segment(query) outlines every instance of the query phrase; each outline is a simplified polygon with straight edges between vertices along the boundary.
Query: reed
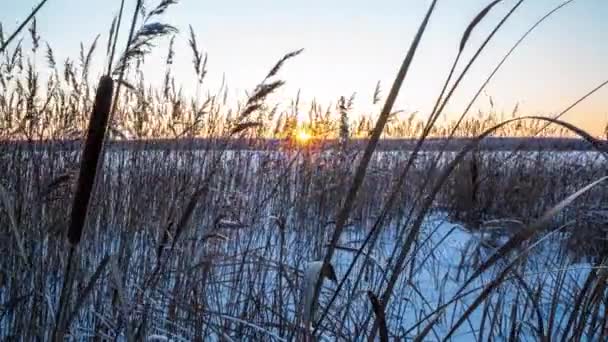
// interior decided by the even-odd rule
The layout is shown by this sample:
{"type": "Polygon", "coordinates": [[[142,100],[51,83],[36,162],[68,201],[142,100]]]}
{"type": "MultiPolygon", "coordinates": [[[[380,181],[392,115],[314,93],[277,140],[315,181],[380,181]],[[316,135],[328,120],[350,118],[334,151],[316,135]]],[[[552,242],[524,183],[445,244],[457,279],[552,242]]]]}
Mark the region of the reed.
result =
{"type": "Polygon", "coordinates": [[[306,52],[300,48],[280,56],[245,97],[231,100],[225,83],[215,90],[207,89],[208,57],[192,26],[184,33],[192,56],[193,98],[184,95],[172,68],[180,34],[162,18],[177,1],[138,1],[128,20],[123,0],[107,33],[81,45],[79,57],[59,61],[34,20],[25,20],[30,31],[1,42],[0,71],[0,253],[0,339],[47,340],[73,339],[126,340],[413,340],[479,339],[604,340],[608,334],[606,300],[606,222],[606,141],[562,120],[563,116],[607,85],[600,81],[552,117],[527,116],[516,107],[508,118],[492,109],[476,116],[469,113],[488,83],[534,30],[573,1],[556,6],[526,31],[504,55],[454,122],[439,120],[464,78],[506,24],[523,9],[523,1],[512,1],[476,47],[470,45],[486,20],[505,3],[489,1],[465,28],[455,47],[457,55],[429,113],[402,113],[394,108],[396,98],[441,1],[431,2],[390,89],[385,94],[378,82],[368,101],[383,105],[378,114],[359,111],[366,94],[341,97],[329,106],[314,102],[307,107],[299,94],[286,103],[275,98],[285,83],[283,66],[306,52]],[[165,81],[157,88],[150,86],[143,69],[143,58],[166,38],[165,81]],[[96,56],[105,54],[103,74],[95,88],[96,56]],[[27,63],[31,56],[43,52],[45,63],[27,63]],[[119,48],[118,37],[124,35],[128,43],[119,48]],[[26,49],[20,35],[36,49],[26,49]],[[299,139],[303,131],[313,138],[299,139]]]}

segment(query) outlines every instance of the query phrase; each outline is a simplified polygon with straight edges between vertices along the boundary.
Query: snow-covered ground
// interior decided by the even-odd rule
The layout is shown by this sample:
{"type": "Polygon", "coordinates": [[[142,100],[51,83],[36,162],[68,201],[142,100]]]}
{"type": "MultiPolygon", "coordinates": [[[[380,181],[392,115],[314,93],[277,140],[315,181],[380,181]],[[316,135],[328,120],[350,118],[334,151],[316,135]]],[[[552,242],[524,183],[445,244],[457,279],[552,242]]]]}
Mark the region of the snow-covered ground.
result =
{"type": "MultiPolygon", "coordinates": [[[[127,334],[145,323],[145,339],[187,341],[202,335],[207,340],[296,340],[306,283],[304,277],[310,263],[323,259],[333,227],[331,221],[341,192],[332,190],[343,176],[333,170],[331,155],[325,165],[320,154],[307,159],[275,153],[229,152],[224,157],[220,171],[179,237],[167,222],[177,221],[193,190],[196,177],[206,173],[211,157],[199,152],[142,152],[134,157],[123,151],[108,154],[104,183],[100,187],[96,207],[81,243],[80,276],[75,292],[80,293],[103,258],[110,255],[108,266],[73,321],[71,334],[81,340],[103,332],[124,341],[127,334]],[[160,244],[165,227],[171,228],[165,245],[160,244]]],[[[385,306],[388,332],[399,340],[415,338],[431,321],[435,322],[426,339],[441,340],[482,291],[511,260],[525,253],[525,258],[451,336],[452,341],[469,341],[490,336],[497,340],[507,340],[512,330],[520,340],[537,340],[549,330],[553,338],[561,338],[582,285],[590,273],[592,262],[569,257],[561,241],[570,234],[565,229],[530,241],[501,260],[463,288],[466,281],[481,264],[501,246],[520,223],[516,220],[483,221],[481,231],[472,232],[453,222],[437,206],[428,214],[402,269],[396,268],[394,254],[399,252],[411,227],[406,215],[412,194],[406,192],[381,229],[373,249],[356,262],[352,274],[345,276],[355,254],[366,237],[394,179],[405,159],[404,154],[377,152],[361,194],[362,200],[341,238],[332,262],[338,281],[346,280],[318,330],[321,340],[366,340],[374,317],[367,290],[379,297],[385,292],[388,280],[396,270],[400,275],[385,306]],[[460,293],[468,294],[454,299],[460,293]]],[[[23,289],[36,288],[36,295],[22,305],[37,308],[43,330],[52,330],[62,282],[66,250],[60,234],[47,233],[49,223],[33,221],[32,228],[23,231],[26,246],[44,272],[12,274],[25,280],[23,289]]],[[[573,170],[599,164],[599,155],[578,153],[550,156],[527,152],[512,163],[542,164],[546,170],[566,165],[573,170]]],[[[20,311],[0,309],[0,338],[14,334],[20,311]]],[[[37,207],[35,191],[29,189],[30,216],[45,218],[69,202],[37,207]]],[[[324,312],[338,284],[325,279],[316,318],[324,312]]],[[[0,286],[0,303],[7,303],[23,294],[11,279],[12,288],[0,286]]],[[[424,153],[414,167],[424,178],[425,166],[436,155],[424,153]]],[[[70,160],[48,158],[42,161],[63,170],[70,160]]],[[[11,174],[34,178],[36,168],[10,170],[11,174]]],[[[498,164],[506,158],[503,152],[492,153],[498,164]]],[[[19,263],[0,263],[0,273],[19,263]]],[[[607,220],[602,210],[584,211],[607,220]]],[[[602,320],[604,305],[595,318],[602,320]]]]}
{"type": "MultiPolygon", "coordinates": [[[[214,251],[219,254],[213,258],[213,295],[205,295],[209,312],[223,322],[255,331],[270,340],[287,340],[280,330],[256,320],[235,316],[231,308],[240,307],[244,290],[234,288],[240,275],[251,278],[247,285],[255,288],[260,300],[275,298],[278,290],[284,293],[283,318],[296,323],[304,285],[303,277],[309,262],[319,259],[319,253],[311,244],[313,231],[285,231],[283,243],[278,233],[268,225],[265,230],[254,233],[231,226],[235,222],[223,222],[226,227],[214,251]]],[[[492,247],[486,234],[471,233],[459,225],[450,223],[442,213],[431,215],[424,224],[416,251],[416,258],[404,271],[396,287],[386,313],[389,332],[402,339],[413,338],[425,327],[424,320],[439,307],[452,299],[476,267],[499,247],[496,243],[504,242],[508,236],[492,240],[492,247]]],[[[549,316],[559,273],[568,275],[560,286],[559,299],[553,313],[555,322],[554,332],[567,323],[563,315],[568,312],[574,290],[582,284],[591,267],[589,263],[567,264],[556,253],[561,235],[555,234],[528,245],[527,262],[498,289],[486,303],[478,308],[450,339],[456,341],[472,341],[479,335],[480,325],[485,324],[485,335],[492,334],[495,339],[507,339],[501,333],[508,332],[512,324],[512,317],[516,317],[520,340],[538,340],[537,321],[530,321],[540,315],[546,321],[549,316]],[[522,280],[537,296],[538,311],[533,311],[522,287],[522,280]],[[520,307],[513,315],[512,305],[520,307]],[[492,319],[493,331],[488,330],[492,319]]],[[[361,259],[330,310],[331,321],[339,322],[344,315],[342,330],[321,329],[321,340],[366,340],[364,336],[354,335],[355,329],[374,316],[365,294],[367,290],[377,293],[384,287],[389,271],[386,266],[396,243],[397,228],[388,228],[380,234],[377,246],[366,258],[370,262],[362,272],[363,276],[357,287],[353,285],[365,259],[361,259]],[[348,313],[342,311],[347,305],[351,306],[348,313]]],[[[150,340],[189,340],[196,334],[191,328],[183,327],[170,314],[171,298],[163,293],[175,286],[176,277],[167,277],[164,284],[140,304],[132,304],[135,313],[150,305],[155,322],[150,340]]],[[[466,288],[470,293],[446,308],[427,339],[440,340],[481,291],[503,267],[505,261],[490,269],[466,288]]],[[[344,234],[332,263],[338,280],[342,280],[356,250],[367,234],[366,227],[352,226],[344,234]]],[[[184,262],[175,262],[175,270],[203,264],[207,253],[200,251],[184,262]]],[[[326,279],[317,318],[336,288],[336,284],[326,279]]],[[[82,312],[79,330],[85,337],[92,327],[87,323],[92,314],[82,312]]],[[[131,279],[134,283],[127,285],[131,299],[138,297],[137,279],[131,279]]],[[[231,336],[228,332],[222,337],[210,331],[207,340],[220,340],[231,336]]],[[[146,243],[133,247],[142,254],[149,253],[146,243]]],[[[137,251],[133,259],[141,260],[146,258],[137,251]]],[[[239,340],[239,336],[232,334],[232,339],[239,340]]],[[[521,249],[509,258],[525,251],[521,249]]]]}

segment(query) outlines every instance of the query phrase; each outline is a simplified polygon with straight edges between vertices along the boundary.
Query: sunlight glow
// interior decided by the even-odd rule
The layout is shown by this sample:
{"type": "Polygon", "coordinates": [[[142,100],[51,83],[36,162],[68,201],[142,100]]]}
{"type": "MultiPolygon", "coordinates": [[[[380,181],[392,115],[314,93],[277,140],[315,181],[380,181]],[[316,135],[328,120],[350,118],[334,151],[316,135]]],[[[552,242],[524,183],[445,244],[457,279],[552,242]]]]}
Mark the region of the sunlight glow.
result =
{"type": "Polygon", "coordinates": [[[304,145],[308,144],[312,136],[309,132],[303,129],[299,129],[296,131],[295,138],[296,140],[299,144],[304,145]]]}

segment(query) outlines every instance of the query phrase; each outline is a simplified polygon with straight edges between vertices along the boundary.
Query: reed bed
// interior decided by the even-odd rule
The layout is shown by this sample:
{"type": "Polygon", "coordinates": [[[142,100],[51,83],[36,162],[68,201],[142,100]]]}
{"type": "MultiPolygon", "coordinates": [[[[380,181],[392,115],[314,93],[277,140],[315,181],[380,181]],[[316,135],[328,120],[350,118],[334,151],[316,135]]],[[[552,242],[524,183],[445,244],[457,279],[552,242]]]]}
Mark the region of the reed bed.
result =
{"type": "MultiPolygon", "coordinates": [[[[1,40],[0,77],[0,255],[0,338],[11,340],[277,340],[470,340],[498,339],[519,340],[604,340],[608,333],[607,260],[606,142],[560,120],[561,116],[605,85],[601,83],[553,118],[521,117],[516,108],[507,118],[493,110],[470,117],[466,108],[460,121],[440,122],[439,117],[467,70],[524,1],[516,1],[468,62],[461,57],[478,25],[500,0],[488,3],[464,30],[453,68],[430,116],[394,114],[393,104],[438,3],[433,0],[385,100],[379,83],[370,101],[380,106],[379,115],[357,112],[357,96],[344,96],[328,109],[315,103],[303,109],[298,97],[288,104],[273,104],[273,95],[284,83],[281,72],[284,63],[296,63],[301,50],[285,53],[244,100],[232,105],[224,87],[201,98],[187,98],[179,92],[171,69],[175,28],[162,23],[162,17],[177,1],[160,1],[149,7],[137,0],[124,52],[117,45],[117,35],[125,26],[124,1],[106,39],[107,66],[98,85],[89,72],[102,38],[85,47],[77,60],[56,61],[50,46],[42,48],[33,17],[27,19],[32,49],[26,51],[24,40],[1,40]],[[576,144],[588,144],[589,150],[558,151],[548,145],[526,146],[526,138],[505,151],[482,149],[483,137],[579,137],[576,144]],[[149,87],[141,70],[143,58],[164,37],[168,42],[165,84],[159,89],[149,87]],[[377,150],[378,144],[389,138],[415,138],[411,149],[377,150]],[[30,61],[42,53],[51,72],[41,81],[40,63],[30,61]],[[447,137],[467,138],[455,150],[442,145],[447,137]],[[439,136],[439,150],[423,150],[424,141],[439,136]],[[462,75],[455,72],[461,62],[467,62],[462,75]],[[308,140],[297,138],[302,131],[314,138],[308,140]]],[[[207,59],[192,27],[189,39],[198,86],[203,85],[207,59]]],[[[523,39],[538,25],[573,1],[566,1],[540,20],[523,39]]]]}

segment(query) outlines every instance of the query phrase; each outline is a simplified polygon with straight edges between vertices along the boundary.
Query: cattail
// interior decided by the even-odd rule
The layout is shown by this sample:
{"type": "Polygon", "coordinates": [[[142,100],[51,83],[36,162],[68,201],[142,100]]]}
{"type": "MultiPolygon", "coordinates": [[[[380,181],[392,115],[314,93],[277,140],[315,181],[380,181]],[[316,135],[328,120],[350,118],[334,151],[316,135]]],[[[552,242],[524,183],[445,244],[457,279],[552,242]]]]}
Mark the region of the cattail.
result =
{"type": "Polygon", "coordinates": [[[83,151],[79,176],[71,213],[71,220],[68,232],[68,240],[73,246],[79,243],[82,233],[98,165],[101,154],[112,102],[113,85],[113,81],[110,76],[105,76],[100,79],[92,114],[89,123],[88,133],[83,151]]]}

